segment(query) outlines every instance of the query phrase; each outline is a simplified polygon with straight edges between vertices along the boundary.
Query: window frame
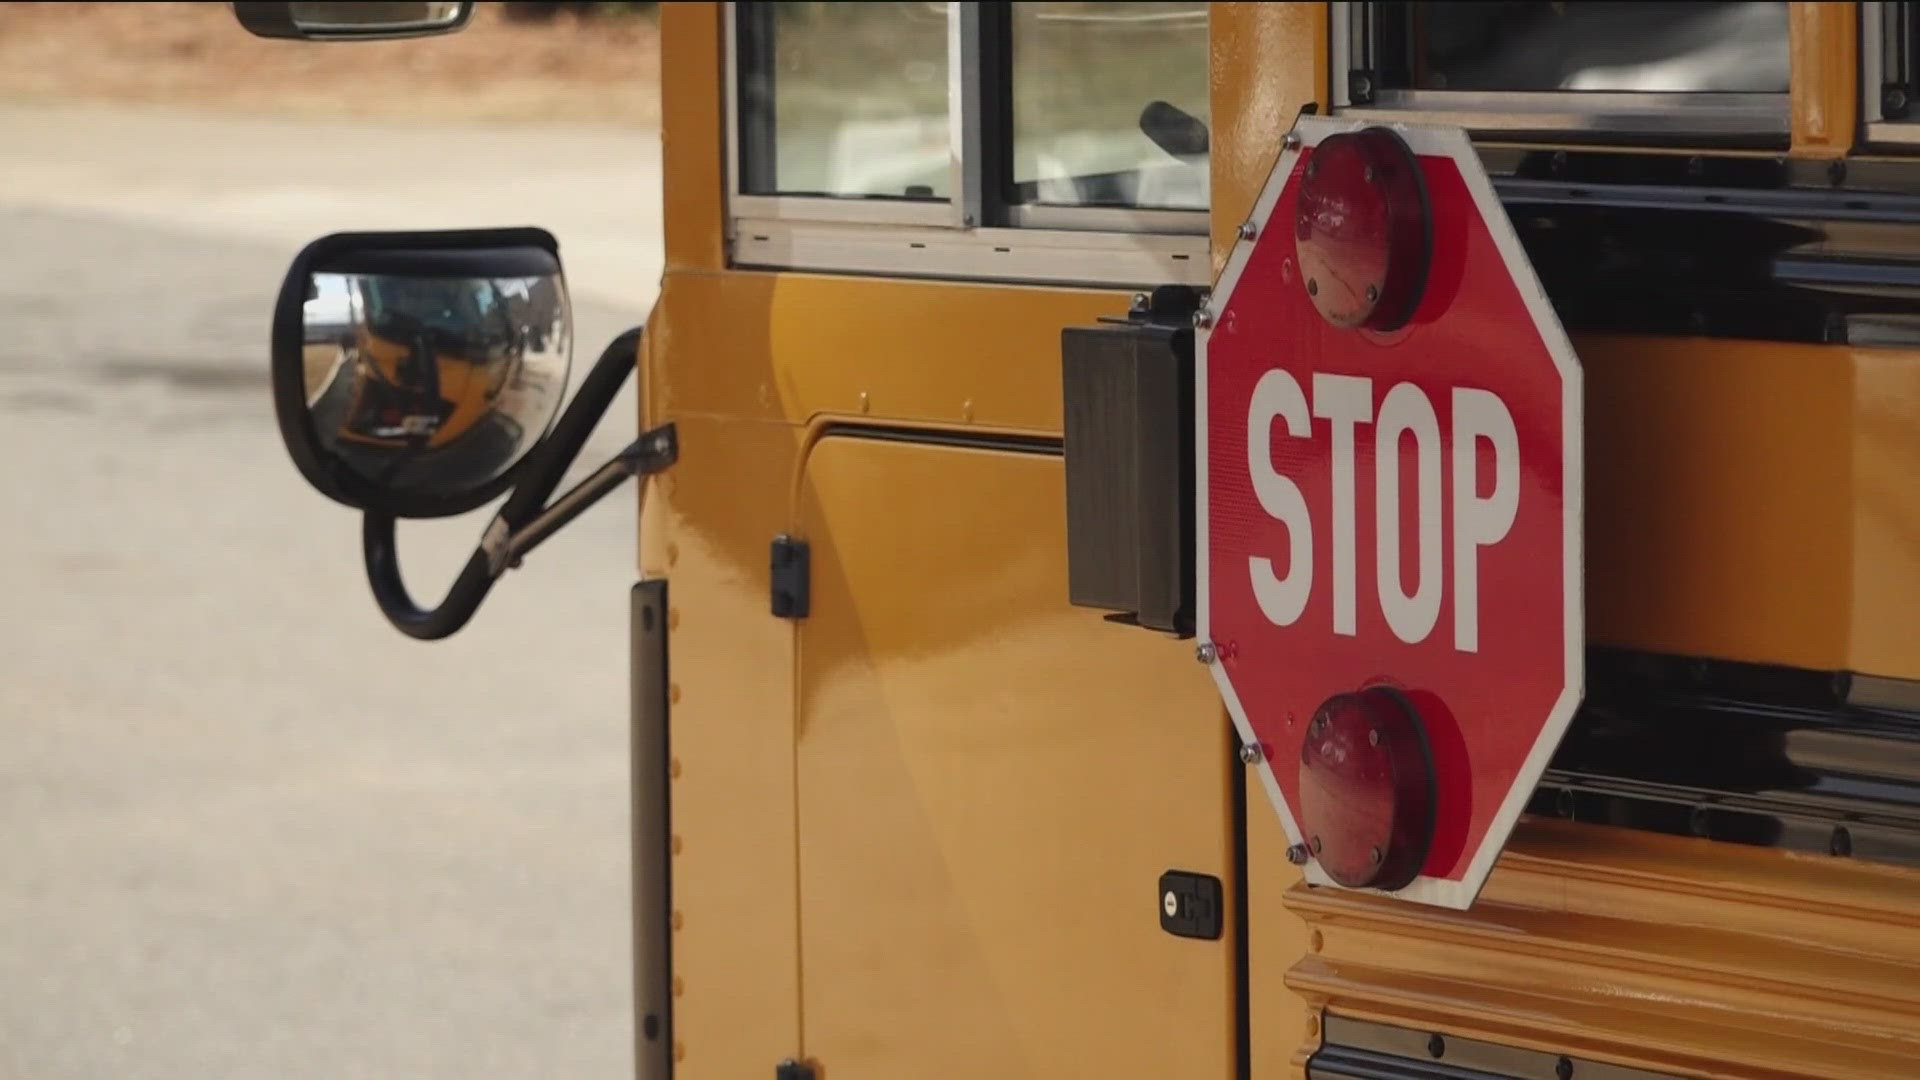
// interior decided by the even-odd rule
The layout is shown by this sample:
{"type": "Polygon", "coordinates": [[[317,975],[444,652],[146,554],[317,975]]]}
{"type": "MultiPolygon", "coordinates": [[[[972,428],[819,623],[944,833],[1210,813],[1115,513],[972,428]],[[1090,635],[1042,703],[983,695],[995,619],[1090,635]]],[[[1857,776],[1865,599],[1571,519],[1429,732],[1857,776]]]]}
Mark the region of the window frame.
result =
{"type": "MultiPolygon", "coordinates": [[[[868,224],[942,225],[958,219],[960,168],[958,148],[949,140],[950,196],[943,198],[913,199],[870,199],[778,194],[755,194],[743,192],[742,154],[740,34],[738,4],[729,1],[725,6],[724,47],[726,52],[725,75],[725,107],[727,127],[727,170],[730,211],[737,216],[777,220],[834,221],[868,224]]],[[[954,65],[957,32],[952,9],[963,5],[949,3],[948,54],[949,118],[953,115],[957,92],[954,65]]]]}
{"type": "Polygon", "coordinates": [[[1641,142],[1682,142],[1703,140],[1748,146],[1785,147],[1790,136],[1790,93],[1687,92],[1372,90],[1373,103],[1355,105],[1353,75],[1374,71],[1370,2],[1331,2],[1329,20],[1331,112],[1359,119],[1453,124],[1473,132],[1561,141],[1620,139],[1641,142]]]}
{"type": "Polygon", "coordinates": [[[1920,98],[1910,101],[1906,118],[1887,119],[1884,95],[1892,75],[1897,75],[1911,97],[1920,85],[1920,58],[1913,46],[1912,36],[1916,11],[1911,3],[1870,0],[1858,4],[1860,38],[1859,57],[1861,128],[1866,144],[1897,146],[1920,144],[1920,98]],[[1899,32],[1903,23],[1908,31],[1905,36],[1899,32]]]}
{"type": "Polygon", "coordinates": [[[1006,153],[989,139],[987,116],[1002,116],[1011,71],[1003,48],[987,46],[997,31],[986,20],[999,17],[987,4],[948,3],[949,197],[933,200],[836,198],[828,196],[751,194],[743,191],[739,4],[724,4],[725,192],[729,263],[743,268],[796,269],[898,276],[1099,285],[1210,284],[1209,209],[1054,206],[1002,202],[997,191],[1006,153]]]}

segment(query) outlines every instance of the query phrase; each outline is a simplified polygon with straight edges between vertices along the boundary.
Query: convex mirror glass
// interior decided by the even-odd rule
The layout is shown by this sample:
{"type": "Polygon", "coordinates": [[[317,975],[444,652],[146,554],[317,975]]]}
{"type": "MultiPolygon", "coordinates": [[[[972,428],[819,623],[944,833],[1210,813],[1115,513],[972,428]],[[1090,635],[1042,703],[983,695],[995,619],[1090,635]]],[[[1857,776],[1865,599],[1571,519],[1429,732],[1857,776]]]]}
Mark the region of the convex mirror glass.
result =
{"type": "Polygon", "coordinates": [[[552,424],[564,397],[571,352],[570,308],[555,243],[540,229],[448,233],[342,234],[318,240],[296,259],[283,286],[275,317],[273,366],[277,411],[288,451],[311,483],[343,504],[405,517],[426,517],[465,512],[510,487],[514,470],[552,424]]]}

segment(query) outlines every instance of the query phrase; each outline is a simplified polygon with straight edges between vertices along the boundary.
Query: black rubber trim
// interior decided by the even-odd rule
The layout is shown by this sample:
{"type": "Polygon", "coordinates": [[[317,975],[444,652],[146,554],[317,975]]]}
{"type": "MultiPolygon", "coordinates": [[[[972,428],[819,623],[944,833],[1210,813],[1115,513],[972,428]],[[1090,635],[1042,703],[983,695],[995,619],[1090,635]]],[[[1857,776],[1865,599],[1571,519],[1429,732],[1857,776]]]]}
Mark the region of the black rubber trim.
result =
{"type": "Polygon", "coordinates": [[[674,1015],[672,991],[672,806],[669,591],[667,579],[647,579],[635,584],[631,592],[632,619],[631,718],[630,730],[632,864],[636,1075],[641,1080],[667,1080],[673,1075],[674,1015]]]}
{"type": "Polygon", "coordinates": [[[1597,648],[1588,650],[1588,694],[1527,809],[1536,815],[1901,865],[1920,866],[1920,711],[1849,703],[1849,673],[1597,648]]]}
{"type": "MultiPolygon", "coordinates": [[[[1253,1080],[1252,1044],[1251,957],[1251,933],[1248,834],[1248,774],[1251,768],[1236,763],[1231,765],[1232,891],[1231,903],[1236,951],[1233,958],[1235,993],[1235,1049],[1238,1080],[1253,1080]]],[[[1229,720],[1230,744],[1239,745],[1238,732],[1229,720]]]]}
{"type": "Polygon", "coordinates": [[[1846,342],[1853,319],[1920,315],[1920,168],[1875,167],[1871,186],[1845,186],[1845,165],[1829,174],[1843,183],[1816,186],[1784,159],[1532,150],[1481,148],[1495,188],[1564,326],[1575,331],[1748,339],[1821,344],[1846,342]]]}
{"type": "Polygon", "coordinates": [[[822,438],[839,437],[972,449],[993,450],[1049,456],[1064,456],[1063,441],[1057,436],[982,433],[881,424],[832,423],[823,428],[822,438]]]}
{"type": "Polygon", "coordinates": [[[1423,1061],[1390,1054],[1344,1046],[1324,1046],[1309,1058],[1306,1070],[1307,1080],[1514,1080],[1512,1076],[1448,1065],[1433,1061],[1423,1061]]]}
{"type": "MultiPolygon", "coordinates": [[[[634,327],[616,337],[603,352],[549,432],[506,477],[515,485],[496,516],[512,534],[537,517],[634,367],[644,328],[634,327]]],[[[383,508],[367,508],[363,524],[363,551],[366,570],[377,604],[393,626],[412,637],[429,641],[447,637],[461,629],[470,619],[491,588],[497,573],[484,549],[476,549],[440,604],[430,609],[420,607],[410,595],[400,574],[395,536],[395,513],[383,508]]]]}
{"type": "Polygon", "coordinates": [[[496,247],[416,249],[405,248],[354,248],[316,259],[308,268],[312,273],[347,273],[403,276],[492,277],[559,276],[563,270],[555,252],[542,246],[534,239],[533,243],[520,246],[501,245],[496,247]]]}

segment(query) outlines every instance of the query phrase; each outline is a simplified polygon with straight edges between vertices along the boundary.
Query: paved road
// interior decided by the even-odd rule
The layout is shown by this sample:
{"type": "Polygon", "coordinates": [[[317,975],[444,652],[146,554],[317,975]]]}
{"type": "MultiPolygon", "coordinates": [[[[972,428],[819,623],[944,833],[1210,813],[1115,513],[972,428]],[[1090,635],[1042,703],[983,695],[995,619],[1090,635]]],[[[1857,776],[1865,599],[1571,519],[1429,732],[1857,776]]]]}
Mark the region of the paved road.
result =
{"type": "MultiPolygon", "coordinates": [[[[339,228],[541,223],[559,234],[574,290],[581,366],[617,331],[641,319],[658,276],[658,146],[647,134],[590,129],[251,122],[109,112],[0,112],[0,493],[8,510],[0,534],[0,1074],[0,1078],[621,1077],[630,1073],[625,760],[625,592],[633,567],[633,502],[621,497],[577,522],[501,585],[475,625],[445,644],[412,643],[381,622],[359,572],[356,517],[306,489],[278,445],[265,384],[268,310],[288,258],[304,239],[339,228]]],[[[409,574],[423,594],[440,589],[484,522],[468,519],[402,531],[409,574]]],[[[633,435],[631,394],[594,442],[604,452],[633,435]]]]}

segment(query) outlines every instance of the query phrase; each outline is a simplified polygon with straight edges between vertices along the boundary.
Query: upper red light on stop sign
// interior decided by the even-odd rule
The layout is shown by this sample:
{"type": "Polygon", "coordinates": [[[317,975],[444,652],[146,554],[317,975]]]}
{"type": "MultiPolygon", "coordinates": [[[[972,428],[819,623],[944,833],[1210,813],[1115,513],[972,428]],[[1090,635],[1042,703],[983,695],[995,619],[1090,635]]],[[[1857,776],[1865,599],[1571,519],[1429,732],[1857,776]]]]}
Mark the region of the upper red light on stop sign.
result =
{"type": "Polygon", "coordinates": [[[1305,162],[1292,217],[1297,258],[1309,297],[1321,315],[1337,325],[1391,331],[1406,325],[1420,300],[1431,259],[1430,211],[1416,159],[1404,141],[1388,129],[1372,128],[1329,136],[1305,162]]]}
{"type": "MultiPolygon", "coordinates": [[[[1472,902],[1578,703],[1583,677],[1580,528],[1580,377],[1577,362],[1466,136],[1455,129],[1396,127],[1416,155],[1431,206],[1432,260],[1417,306],[1403,328],[1387,333],[1345,328],[1324,318],[1304,285],[1295,223],[1303,173],[1321,139],[1359,129],[1352,122],[1304,117],[1256,205],[1254,238],[1237,244],[1210,302],[1211,322],[1198,334],[1199,635],[1216,646],[1215,676],[1243,737],[1267,748],[1260,771],[1292,842],[1313,847],[1302,827],[1302,756],[1309,724],[1327,699],[1381,684],[1395,688],[1418,716],[1433,769],[1433,828],[1418,875],[1395,896],[1460,908],[1472,902]]],[[[1328,884],[1334,879],[1310,856],[1308,880],[1328,884]]]]}

